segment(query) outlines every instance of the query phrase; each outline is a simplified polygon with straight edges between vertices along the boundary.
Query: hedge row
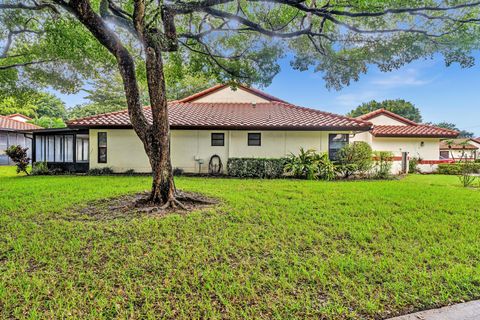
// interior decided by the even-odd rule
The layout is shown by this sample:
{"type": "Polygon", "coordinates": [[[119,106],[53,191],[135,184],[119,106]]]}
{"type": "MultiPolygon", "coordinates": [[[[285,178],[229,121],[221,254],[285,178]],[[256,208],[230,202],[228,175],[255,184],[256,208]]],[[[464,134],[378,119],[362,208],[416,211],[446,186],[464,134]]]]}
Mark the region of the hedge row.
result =
{"type": "Polygon", "coordinates": [[[273,159],[257,158],[229,158],[227,164],[227,172],[229,176],[241,178],[281,178],[284,174],[284,169],[286,162],[286,158],[273,159]]]}
{"type": "MultiPolygon", "coordinates": [[[[439,164],[438,167],[438,172],[439,174],[452,175],[458,175],[462,174],[464,165],[466,164],[460,163],[454,163],[450,164],[439,164]]],[[[470,170],[474,171],[471,173],[480,173],[480,163],[470,163],[468,165],[470,170]]]]}

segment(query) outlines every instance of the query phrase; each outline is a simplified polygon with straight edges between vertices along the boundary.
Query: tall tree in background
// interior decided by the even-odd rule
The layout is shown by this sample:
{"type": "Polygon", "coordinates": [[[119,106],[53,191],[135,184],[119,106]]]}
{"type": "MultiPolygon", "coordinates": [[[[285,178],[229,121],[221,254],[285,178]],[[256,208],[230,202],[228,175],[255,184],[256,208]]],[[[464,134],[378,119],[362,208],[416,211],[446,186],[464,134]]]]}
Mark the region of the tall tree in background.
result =
{"type": "Polygon", "coordinates": [[[65,125],[64,121],[67,116],[67,111],[64,102],[54,95],[50,93],[43,92],[29,88],[22,87],[20,88],[12,88],[8,90],[0,90],[0,115],[6,115],[18,113],[34,118],[30,122],[46,128],[59,127],[64,127],[65,125]]]}
{"type": "Polygon", "coordinates": [[[466,130],[462,130],[458,128],[456,124],[447,122],[439,122],[441,123],[433,124],[434,125],[443,128],[457,131],[460,133],[458,137],[459,138],[474,138],[474,133],[466,130]]]}
{"type": "Polygon", "coordinates": [[[408,119],[418,123],[422,123],[422,117],[419,109],[415,105],[410,102],[400,99],[394,100],[385,100],[381,102],[378,102],[374,100],[364,103],[353,110],[346,115],[353,117],[357,117],[382,108],[397,114],[408,119]]]}
{"type": "MultiPolygon", "coordinates": [[[[467,1],[367,0],[352,2],[337,1],[257,0],[206,0],[192,1],[172,0],[161,2],[138,0],[123,1],[107,0],[53,0],[46,2],[10,0],[0,4],[0,9],[21,12],[24,17],[30,15],[38,21],[38,29],[48,21],[58,39],[76,50],[77,40],[96,39],[95,49],[99,43],[106,49],[97,53],[84,48],[82,60],[93,61],[85,64],[94,71],[107,52],[113,57],[123,80],[130,118],[133,128],[143,144],[153,170],[151,202],[163,203],[165,207],[179,205],[176,197],[169,151],[169,131],[164,63],[170,52],[178,52],[182,62],[196,65],[206,73],[214,73],[219,80],[239,80],[243,82],[269,83],[279,69],[275,62],[286,49],[294,55],[292,66],[302,71],[314,66],[316,71],[323,71],[327,86],[337,88],[348,84],[367,71],[368,65],[376,65],[383,71],[389,71],[419,58],[430,57],[437,52],[444,55],[447,65],[457,61],[464,67],[472,66],[474,60],[469,54],[470,50],[478,48],[479,2],[467,1]],[[143,112],[138,80],[143,71],[147,82],[153,123],[148,123],[143,112]],[[79,30],[79,23],[86,28],[79,30]],[[56,19],[47,19],[52,14],[56,19]]],[[[14,56],[18,53],[14,50],[5,56],[0,67],[7,70],[30,62],[28,55],[18,62],[14,56]]],[[[47,46],[46,54],[58,64],[63,59],[70,61],[70,57],[55,52],[47,46]]],[[[12,23],[12,32],[21,28],[26,22],[18,20],[12,23]]],[[[40,64],[44,58],[41,51],[37,51],[33,62],[40,64]]],[[[41,47],[45,41],[37,39],[33,47],[41,47]]],[[[52,33],[44,30],[46,39],[52,33]]]]}

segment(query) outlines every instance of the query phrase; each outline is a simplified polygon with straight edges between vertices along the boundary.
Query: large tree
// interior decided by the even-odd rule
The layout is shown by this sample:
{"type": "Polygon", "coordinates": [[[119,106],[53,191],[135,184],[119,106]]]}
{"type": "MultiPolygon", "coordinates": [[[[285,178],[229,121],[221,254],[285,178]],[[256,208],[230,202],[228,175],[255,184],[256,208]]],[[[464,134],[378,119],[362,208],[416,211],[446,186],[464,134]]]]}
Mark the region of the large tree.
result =
{"type": "Polygon", "coordinates": [[[369,102],[362,104],[347,114],[348,116],[353,117],[357,117],[368,113],[376,110],[382,108],[397,114],[418,123],[422,122],[422,117],[419,109],[415,105],[410,102],[406,101],[402,99],[398,99],[394,100],[386,100],[379,102],[373,100],[369,102]]]}
{"type": "Polygon", "coordinates": [[[458,128],[456,124],[448,122],[439,122],[441,123],[433,124],[434,125],[443,128],[444,128],[457,131],[459,132],[459,138],[474,138],[474,133],[466,130],[462,130],[458,128]]]}
{"type": "Polygon", "coordinates": [[[53,94],[32,89],[32,88],[21,87],[17,88],[0,89],[0,115],[6,115],[16,113],[20,113],[33,118],[47,117],[52,118],[66,119],[67,113],[66,107],[64,102],[53,94]]]}
{"type": "MultiPolygon", "coordinates": [[[[360,1],[320,0],[209,0],[187,1],[178,0],[158,1],[134,0],[53,0],[46,2],[27,0],[9,0],[0,4],[0,9],[23,13],[27,11],[39,21],[47,21],[46,15],[50,14],[56,17],[48,21],[59,41],[65,41],[77,51],[77,38],[87,40],[84,29],[105,48],[99,55],[108,52],[114,59],[123,80],[130,120],[136,133],[142,141],[153,171],[153,182],[150,201],[168,206],[179,205],[176,196],[169,151],[169,131],[164,61],[170,51],[179,53],[183,62],[196,64],[208,72],[215,72],[220,80],[232,79],[247,82],[253,81],[268,83],[279,70],[278,65],[271,62],[282,55],[283,50],[289,50],[294,56],[292,64],[296,69],[304,70],[313,66],[316,71],[323,71],[328,86],[338,88],[358,79],[360,74],[366,72],[368,65],[376,65],[383,71],[388,71],[422,57],[431,57],[436,51],[444,56],[447,64],[457,61],[463,66],[471,66],[474,59],[467,54],[478,47],[479,1],[364,0],[360,1]],[[143,70],[146,76],[153,123],[148,123],[143,112],[138,77],[143,70]],[[57,30],[71,30],[76,31],[62,33],[57,30]],[[78,22],[85,27],[79,31],[78,22]],[[135,57],[140,57],[141,63],[137,63],[135,57]]],[[[0,67],[7,71],[13,66],[28,63],[24,60],[16,62],[13,51],[10,59],[5,59],[0,67]]],[[[50,49],[46,52],[60,65],[61,60],[57,56],[69,61],[63,52],[54,52],[50,49]]],[[[36,51],[34,63],[44,60],[41,51],[36,51]]],[[[100,59],[95,59],[96,64],[89,65],[94,71],[100,59]]],[[[21,24],[16,24],[11,31],[20,30],[21,24]]],[[[44,40],[39,40],[38,46],[44,45],[44,40]]],[[[30,59],[28,55],[21,59],[30,59]]],[[[44,26],[41,22],[36,27],[44,26]]]]}

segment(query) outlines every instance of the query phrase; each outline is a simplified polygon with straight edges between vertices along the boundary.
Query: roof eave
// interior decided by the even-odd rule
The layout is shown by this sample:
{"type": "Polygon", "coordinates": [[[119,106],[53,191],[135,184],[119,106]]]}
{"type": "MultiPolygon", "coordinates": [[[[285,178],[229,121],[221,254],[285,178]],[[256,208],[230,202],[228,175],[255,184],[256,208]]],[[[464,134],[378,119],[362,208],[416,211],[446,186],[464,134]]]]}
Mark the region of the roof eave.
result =
{"type": "Polygon", "coordinates": [[[458,136],[446,135],[430,135],[426,134],[422,135],[404,134],[371,134],[375,137],[400,137],[419,138],[454,138],[458,136]]]}
{"type": "MultiPolygon", "coordinates": [[[[251,130],[274,131],[345,131],[366,132],[370,130],[372,126],[204,126],[182,125],[171,125],[170,130],[251,130]]],[[[78,129],[132,129],[132,125],[80,125],[70,124],[67,128],[78,129]]]]}

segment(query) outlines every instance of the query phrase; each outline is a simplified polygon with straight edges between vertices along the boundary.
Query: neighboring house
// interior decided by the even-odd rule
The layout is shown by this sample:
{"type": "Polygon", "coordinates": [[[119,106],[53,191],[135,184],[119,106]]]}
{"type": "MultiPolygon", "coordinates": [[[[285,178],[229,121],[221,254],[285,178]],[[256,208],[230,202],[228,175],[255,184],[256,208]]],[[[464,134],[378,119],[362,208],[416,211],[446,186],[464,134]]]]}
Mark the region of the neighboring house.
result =
{"type": "Polygon", "coordinates": [[[476,160],[479,154],[478,152],[480,145],[475,139],[450,139],[446,140],[442,140],[440,143],[440,159],[450,159],[458,161],[467,159],[468,160],[476,160]]]}
{"type": "Polygon", "coordinates": [[[456,138],[459,132],[442,128],[417,123],[384,109],[379,109],[359,117],[357,119],[371,122],[373,126],[369,132],[360,133],[356,135],[353,141],[364,141],[370,144],[373,150],[393,152],[395,159],[393,173],[399,173],[407,171],[408,158],[415,158],[420,159],[418,167],[423,172],[432,172],[436,170],[439,163],[449,162],[444,160],[440,160],[440,150],[439,145],[441,139],[450,138],[456,138]]]}
{"type": "Polygon", "coordinates": [[[31,157],[32,140],[32,131],[35,130],[41,129],[41,127],[27,123],[27,121],[32,119],[20,114],[14,114],[7,116],[0,116],[0,165],[11,165],[13,164],[9,158],[5,153],[5,150],[12,145],[20,145],[29,148],[28,153],[29,157],[31,157]]]}
{"type": "MultiPolygon", "coordinates": [[[[221,159],[224,171],[229,158],[242,157],[280,158],[292,153],[298,154],[300,148],[311,149],[327,153],[334,159],[338,150],[352,141],[368,141],[374,150],[392,151],[399,157],[404,151],[428,161],[439,162],[439,142],[441,138],[457,137],[458,132],[417,124],[394,114],[383,111],[372,113],[362,118],[351,118],[294,105],[255,89],[239,85],[236,91],[227,85],[218,85],[183,99],[169,102],[169,119],[171,131],[171,154],[173,167],[182,169],[186,172],[209,172],[209,163],[214,155],[221,159]]],[[[123,172],[132,169],[138,172],[150,172],[151,168],[142,143],[132,129],[127,110],[70,120],[67,129],[48,129],[34,133],[34,161],[47,161],[50,165],[83,172],[90,168],[110,167],[116,172],[123,172]]],[[[144,110],[147,119],[151,121],[151,109],[147,106],[144,110]]]]}

